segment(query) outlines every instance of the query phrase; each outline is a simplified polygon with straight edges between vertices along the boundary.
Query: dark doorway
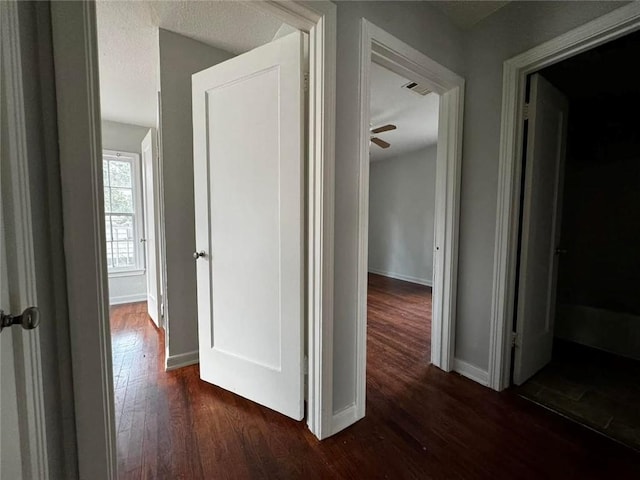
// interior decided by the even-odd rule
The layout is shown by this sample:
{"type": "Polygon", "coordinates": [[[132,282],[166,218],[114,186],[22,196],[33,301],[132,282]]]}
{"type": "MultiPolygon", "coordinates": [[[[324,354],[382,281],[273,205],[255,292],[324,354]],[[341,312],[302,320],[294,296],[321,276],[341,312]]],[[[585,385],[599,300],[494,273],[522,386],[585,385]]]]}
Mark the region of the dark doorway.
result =
{"type": "Polygon", "coordinates": [[[570,103],[561,228],[553,354],[552,361],[518,390],[521,394],[603,433],[636,449],[640,449],[640,285],[640,119],[640,71],[632,65],[640,53],[640,33],[634,33],[564,61],[538,72],[568,97],[570,103]]]}

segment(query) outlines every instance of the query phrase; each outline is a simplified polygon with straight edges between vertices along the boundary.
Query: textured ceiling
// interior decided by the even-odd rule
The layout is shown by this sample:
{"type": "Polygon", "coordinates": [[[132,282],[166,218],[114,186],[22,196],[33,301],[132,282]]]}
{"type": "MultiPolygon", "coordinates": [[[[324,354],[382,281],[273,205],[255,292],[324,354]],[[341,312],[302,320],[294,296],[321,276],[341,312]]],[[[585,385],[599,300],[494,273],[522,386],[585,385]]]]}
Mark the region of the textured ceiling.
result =
{"type": "Polygon", "coordinates": [[[389,123],[397,125],[397,129],[375,135],[390,143],[391,147],[383,149],[374,144],[370,146],[370,161],[376,161],[391,158],[423,148],[436,143],[438,130],[439,97],[433,93],[423,96],[403,88],[410,81],[377,64],[373,63],[371,81],[371,126],[375,128],[389,123]]]}
{"type": "Polygon", "coordinates": [[[236,54],[245,52],[272,40],[282,23],[245,2],[195,1],[102,1],[97,1],[98,42],[100,63],[101,102],[103,119],[146,126],[156,126],[156,99],[158,87],[158,27],[169,30],[236,54]]]}
{"type": "Polygon", "coordinates": [[[509,3],[511,1],[469,1],[460,0],[456,1],[442,1],[434,2],[435,6],[441,10],[457,27],[464,30],[468,30],[484,19],[509,3]]]}

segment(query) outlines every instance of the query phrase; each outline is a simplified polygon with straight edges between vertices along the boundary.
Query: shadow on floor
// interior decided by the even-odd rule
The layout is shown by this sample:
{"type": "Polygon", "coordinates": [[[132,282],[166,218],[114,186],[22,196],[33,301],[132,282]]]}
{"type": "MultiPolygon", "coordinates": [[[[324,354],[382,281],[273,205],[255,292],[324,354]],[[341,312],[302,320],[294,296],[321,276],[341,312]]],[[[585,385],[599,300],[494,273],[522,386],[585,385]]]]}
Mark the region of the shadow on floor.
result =
{"type": "Polygon", "coordinates": [[[570,342],[555,340],[552,362],[516,390],[522,396],[562,414],[613,439],[640,451],[640,362],[618,356],[570,342]]]}

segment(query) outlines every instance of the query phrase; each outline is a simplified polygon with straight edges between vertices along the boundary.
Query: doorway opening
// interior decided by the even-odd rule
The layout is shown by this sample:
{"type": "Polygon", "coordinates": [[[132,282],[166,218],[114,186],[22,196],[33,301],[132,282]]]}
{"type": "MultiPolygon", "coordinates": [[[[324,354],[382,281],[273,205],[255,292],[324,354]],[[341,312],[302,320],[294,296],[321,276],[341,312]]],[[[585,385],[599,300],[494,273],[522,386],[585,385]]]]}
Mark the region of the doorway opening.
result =
{"type": "Polygon", "coordinates": [[[636,113],[640,100],[640,75],[628,70],[628,60],[640,53],[640,33],[632,33],[535,72],[528,77],[527,114],[525,122],[521,217],[514,323],[515,343],[511,372],[517,393],[630,447],[640,450],[640,419],[636,412],[640,394],[640,307],[638,300],[640,257],[636,251],[640,236],[640,217],[636,206],[640,200],[640,146],[636,133],[640,125],[636,113]]]}
{"type": "MultiPolygon", "coordinates": [[[[97,34],[95,2],[54,2],[51,6],[58,117],[58,124],[65,236],[68,283],[70,342],[75,353],[72,359],[74,384],[83,387],[75,392],[74,405],[76,417],[86,420],[77,424],[78,451],[80,475],[88,478],[113,476],[116,468],[114,410],[108,310],[106,259],[104,252],[104,215],[102,185],[97,34]],[[89,225],[87,229],[77,229],[76,225],[89,225]],[[88,200],[78,203],[77,195],[88,200]]],[[[309,177],[308,228],[309,252],[307,269],[308,293],[306,317],[309,324],[308,427],[320,439],[332,434],[332,331],[333,199],[333,181],[335,114],[335,78],[336,6],[331,2],[320,0],[306,5],[262,2],[248,3],[213,2],[217,8],[256,9],[310,34],[309,115],[309,177]]],[[[224,22],[227,33],[231,30],[243,36],[252,28],[239,29],[237,23],[222,15],[217,19],[224,22]]],[[[193,2],[193,6],[206,11],[212,2],[193,2]]],[[[174,231],[176,236],[189,231],[178,226],[174,231]]],[[[193,244],[184,253],[193,260],[193,244]]],[[[158,18],[152,15],[145,18],[145,26],[158,18]]],[[[182,14],[170,17],[173,22],[181,23],[182,14]]],[[[167,237],[167,280],[170,275],[167,237]]],[[[189,60],[190,55],[181,55],[175,61],[189,60]]],[[[178,237],[176,243],[184,246],[184,238],[178,237]]],[[[198,22],[206,29],[211,22],[198,22]]],[[[142,6],[143,1],[125,5],[142,6]]],[[[127,30],[126,22],[116,27],[127,30]]],[[[173,301],[165,300],[168,311],[173,301]]],[[[174,281],[181,283],[179,275],[174,281]]]]}
{"type": "MultiPolygon", "coordinates": [[[[140,2],[139,3],[97,2],[98,49],[100,54],[105,244],[108,276],[118,472],[125,477],[130,471],[152,471],[152,476],[174,476],[190,470],[183,463],[207,457],[207,451],[196,452],[201,432],[216,437],[214,430],[241,449],[241,436],[234,440],[231,417],[241,415],[237,409],[248,409],[243,419],[251,428],[267,428],[263,423],[275,421],[279,413],[261,410],[262,398],[204,376],[202,303],[216,307],[217,303],[229,297],[228,279],[220,279],[226,257],[239,269],[240,252],[222,252],[219,234],[214,241],[199,242],[210,226],[199,209],[212,202],[201,193],[199,181],[208,177],[209,167],[201,170],[198,133],[203,128],[198,115],[196,75],[219,68],[225,72],[244,58],[265,60],[265,47],[280,51],[285,41],[296,60],[295,68],[267,65],[263,70],[276,74],[257,79],[253,71],[244,76],[264,87],[252,90],[258,99],[269,96],[271,111],[259,102],[241,106],[255,109],[238,118],[232,115],[240,109],[228,109],[222,125],[228,128],[227,136],[243,136],[235,145],[250,145],[261,150],[262,155],[244,156],[246,172],[266,167],[259,163],[266,158],[277,159],[286,148],[269,150],[270,142],[288,143],[296,156],[290,155],[288,168],[267,170],[281,171],[295,178],[286,205],[294,210],[295,218],[286,218],[286,224],[298,235],[283,257],[291,261],[295,249],[299,250],[295,265],[286,264],[295,278],[300,297],[297,310],[288,309],[298,334],[287,333],[289,329],[270,329],[258,336],[255,329],[245,328],[243,338],[257,356],[272,355],[258,344],[268,334],[274,345],[293,352],[293,341],[299,342],[297,370],[292,373],[299,385],[295,408],[304,413],[304,375],[306,358],[304,276],[307,271],[304,239],[307,225],[304,64],[308,63],[308,36],[280,20],[247,4],[206,2],[168,3],[140,2]],[[298,124],[293,130],[276,131],[276,138],[264,134],[273,121],[263,123],[251,121],[261,115],[282,111],[283,104],[298,124]],[[215,252],[220,254],[216,264],[216,295],[210,285],[205,296],[202,283],[202,263],[210,264],[215,252]],[[289,77],[286,90],[273,102],[268,88],[275,81],[276,88],[289,77]],[[277,103],[297,85],[295,105],[277,103]],[[195,419],[192,423],[172,421],[178,410],[195,419]],[[251,132],[239,132],[239,125],[256,124],[251,132]],[[286,342],[276,336],[287,330],[286,342]]],[[[228,209],[235,209],[244,202],[248,211],[257,211],[279,199],[277,187],[283,183],[262,175],[261,185],[276,185],[267,192],[267,199],[257,206],[248,195],[226,203],[228,209]]],[[[254,277],[251,290],[242,289],[233,293],[239,296],[254,295],[252,303],[236,302],[231,307],[240,310],[248,305],[260,306],[260,300],[267,296],[271,306],[281,298],[254,277]]],[[[225,78],[218,91],[232,92],[242,80],[225,78]]],[[[216,348],[229,350],[229,341],[221,347],[225,331],[215,324],[216,348]]],[[[224,231],[229,234],[244,225],[236,210],[225,218],[240,218],[239,222],[224,231]]],[[[254,244],[243,252],[246,258],[259,256],[254,244]]],[[[235,370],[226,373],[231,378],[246,378],[246,372],[235,370]]],[[[288,234],[275,217],[271,230],[281,228],[282,238],[288,234]]],[[[239,179],[223,176],[239,192],[239,179]]],[[[261,392],[269,391],[269,381],[260,381],[261,392]]],[[[268,260],[278,256],[268,251],[262,258],[268,260]]],[[[216,374],[230,365],[214,365],[216,374]]],[[[230,100],[218,94],[216,103],[230,100]]],[[[257,231],[251,238],[266,240],[257,231]]],[[[260,265],[257,273],[272,272],[260,265]]],[[[206,96],[217,87],[207,87],[206,96]]],[[[272,395],[291,393],[277,390],[272,395]]],[[[237,155],[233,166],[241,165],[237,155]]],[[[224,184],[216,185],[218,194],[224,184]]],[[[282,368],[291,369],[291,361],[282,368]]],[[[303,423],[292,428],[304,429],[303,423]]],[[[217,148],[225,139],[218,139],[217,148]]]]}
{"type": "MultiPolygon", "coordinates": [[[[424,209],[417,208],[425,229],[433,222],[433,237],[423,230],[416,246],[423,267],[408,274],[387,270],[395,267],[387,263],[384,267],[387,275],[392,273],[415,282],[421,275],[423,283],[428,283],[430,275],[432,285],[430,342],[426,328],[421,337],[422,342],[430,343],[429,356],[426,348],[420,349],[425,356],[425,364],[431,363],[445,371],[455,369],[464,375],[474,378],[474,372],[464,368],[464,362],[454,362],[454,345],[458,220],[464,79],[363,18],[361,27],[360,114],[360,156],[357,337],[356,352],[356,402],[336,414],[336,431],[365,415],[367,372],[367,324],[368,320],[370,229],[370,201],[378,192],[377,183],[370,197],[371,181],[377,177],[378,166],[393,165],[389,160],[371,161],[378,153],[377,149],[393,143],[393,135],[399,138],[417,130],[431,139],[423,140],[422,151],[417,160],[435,157],[435,176],[433,194],[433,220],[428,220],[429,202],[425,197],[424,209]],[[402,93],[424,98],[420,93],[432,92],[425,96],[431,104],[431,121],[408,122],[402,129],[393,123],[384,120],[384,105],[380,113],[374,111],[376,101],[383,100],[372,92],[379,74],[381,78],[388,77],[392,83],[401,80],[402,93]],[[437,98],[437,112],[434,116],[433,104],[437,98]],[[437,139],[437,149],[426,150],[435,143],[437,139]],[[432,269],[427,265],[432,257],[432,269]],[[431,252],[425,251],[432,245],[431,252]]],[[[371,229],[377,228],[377,210],[371,217],[371,229]]],[[[424,300],[428,298],[428,286],[421,286],[424,300]]],[[[404,259],[408,267],[415,268],[414,259],[404,259]]],[[[424,302],[421,307],[424,319],[429,308],[424,302]]],[[[429,178],[425,178],[424,186],[429,185],[429,178]]],[[[374,244],[373,257],[378,253],[374,244]]]]}
{"type": "Polygon", "coordinates": [[[422,383],[431,359],[431,337],[435,196],[439,107],[438,95],[377,63],[371,63],[370,125],[371,129],[369,185],[367,323],[367,374],[369,391],[385,392],[385,402],[395,402],[410,389],[416,388],[422,383]]]}

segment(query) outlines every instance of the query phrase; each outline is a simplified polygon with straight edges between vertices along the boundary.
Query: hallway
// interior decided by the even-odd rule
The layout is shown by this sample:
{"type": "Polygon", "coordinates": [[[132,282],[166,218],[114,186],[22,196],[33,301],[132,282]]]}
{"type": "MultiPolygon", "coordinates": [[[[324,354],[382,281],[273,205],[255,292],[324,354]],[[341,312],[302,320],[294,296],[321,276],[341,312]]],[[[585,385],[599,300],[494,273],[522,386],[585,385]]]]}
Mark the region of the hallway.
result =
{"type": "Polygon", "coordinates": [[[197,365],[170,372],[163,372],[164,336],[147,317],[145,303],[116,306],[111,311],[119,479],[268,479],[483,478],[629,478],[637,473],[640,455],[541,408],[509,392],[499,394],[458,375],[445,373],[429,365],[429,329],[424,317],[431,310],[429,288],[372,275],[369,289],[368,380],[367,417],[352,427],[320,443],[307,429],[304,422],[295,422],[268,409],[199,380],[197,365]]]}

